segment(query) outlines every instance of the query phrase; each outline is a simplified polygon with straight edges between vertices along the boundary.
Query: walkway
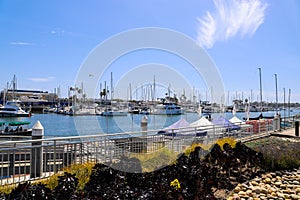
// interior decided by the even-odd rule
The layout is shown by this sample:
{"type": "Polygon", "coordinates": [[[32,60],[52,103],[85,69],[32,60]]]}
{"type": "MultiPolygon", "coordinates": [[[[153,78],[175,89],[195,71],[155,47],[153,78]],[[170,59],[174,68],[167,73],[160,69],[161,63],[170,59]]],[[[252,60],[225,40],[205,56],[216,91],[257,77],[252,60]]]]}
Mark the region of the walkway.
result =
{"type": "MultiPolygon", "coordinates": [[[[295,134],[295,127],[291,128],[283,129],[280,130],[282,131],[278,131],[271,134],[274,134],[280,136],[281,135],[292,136],[296,137],[295,134]]],[[[299,137],[298,135],[297,137],[299,137]]]]}

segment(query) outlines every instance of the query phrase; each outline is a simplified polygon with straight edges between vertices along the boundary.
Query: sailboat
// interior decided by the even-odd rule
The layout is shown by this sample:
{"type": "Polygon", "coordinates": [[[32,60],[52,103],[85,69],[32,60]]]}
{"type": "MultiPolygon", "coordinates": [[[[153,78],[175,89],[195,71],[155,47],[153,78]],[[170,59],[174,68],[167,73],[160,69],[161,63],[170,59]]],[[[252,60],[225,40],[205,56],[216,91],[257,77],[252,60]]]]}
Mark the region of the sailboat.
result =
{"type": "MultiPolygon", "coordinates": [[[[128,111],[119,109],[118,106],[114,106],[112,105],[113,101],[112,102],[113,98],[114,89],[113,86],[113,75],[111,71],[111,81],[110,98],[110,105],[107,105],[103,107],[98,106],[96,109],[96,113],[97,115],[106,116],[126,116],[128,113],[128,111]]],[[[107,88],[106,87],[106,83],[105,81],[105,85],[104,94],[106,99],[107,97],[107,93],[109,92],[107,88]]]]}
{"type": "MultiPolygon", "coordinates": [[[[260,87],[260,112],[261,112],[259,116],[255,117],[249,117],[250,114],[248,110],[248,114],[249,113],[247,117],[243,119],[246,120],[252,120],[267,119],[272,119],[275,117],[273,116],[263,116],[262,112],[263,110],[262,95],[262,87],[261,72],[261,68],[257,68],[259,69],[259,73],[260,87]]],[[[246,109],[249,109],[249,105],[248,108],[246,109]]]]}

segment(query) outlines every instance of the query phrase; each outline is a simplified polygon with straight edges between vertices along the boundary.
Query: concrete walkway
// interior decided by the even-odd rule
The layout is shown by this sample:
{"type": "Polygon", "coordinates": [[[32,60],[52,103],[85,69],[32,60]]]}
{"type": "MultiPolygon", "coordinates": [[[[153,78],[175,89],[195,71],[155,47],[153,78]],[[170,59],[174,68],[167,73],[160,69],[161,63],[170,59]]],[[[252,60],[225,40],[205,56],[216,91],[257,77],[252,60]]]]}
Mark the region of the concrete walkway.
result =
{"type": "Polygon", "coordinates": [[[282,135],[291,136],[298,137],[300,136],[296,136],[295,133],[295,127],[291,128],[281,129],[281,131],[278,131],[271,134],[275,135],[279,135],[278,136],[282,135]]]}

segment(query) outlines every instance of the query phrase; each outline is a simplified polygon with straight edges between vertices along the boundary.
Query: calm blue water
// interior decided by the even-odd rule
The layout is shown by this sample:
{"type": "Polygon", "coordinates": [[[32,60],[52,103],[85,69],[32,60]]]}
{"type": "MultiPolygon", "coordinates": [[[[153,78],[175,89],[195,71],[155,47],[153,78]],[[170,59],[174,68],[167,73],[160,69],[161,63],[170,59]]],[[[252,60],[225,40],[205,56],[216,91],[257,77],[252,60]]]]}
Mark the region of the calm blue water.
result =
{"type": "MultiPolygon", "coordinates": [[[[45,137],[53,137],[87,135],[109,133],[132,132],[141,130],[140,123],[143,115],[133,115],[109,117],[97,116],[69,116],[54,114],[36,114],[29,118],[0,118],[0,121],[31,121],[30,128],[39,120],[44,127],[45,131],[45,137]]],[[[184,118],[190,123],[195,121],[199,119],[199,115],[195,113],[187,113],[187,114],[176,116],[148,115],[148,130],[154,130],[161,129],[170,125],[182,118],[184,118]]],[[[271,112],[265,112],[263,116],[274,116],[275,112],[273,111],[271,112]]],[[[291,115],[300,114],[300,110],[294,109],[291,113],[291,115]]],[[[232,116],[232,113],[225,113],[225,117],[229,120],[232,116]]],[[[243,113],[237,113],[237,117],[241,119],[246,115],[243,113]]],[[[261,113],[250,113],[250,117],[256,117],[261,113]]],[[[216,117],[220,114],[213,114],[212,118],[216,117]]],[[[284,112],[285,111],[281,111],[281,116],[284,116],[284,112]]],[[[288,113],[286,110],[285,114],[288,115],[288,113]]]]}

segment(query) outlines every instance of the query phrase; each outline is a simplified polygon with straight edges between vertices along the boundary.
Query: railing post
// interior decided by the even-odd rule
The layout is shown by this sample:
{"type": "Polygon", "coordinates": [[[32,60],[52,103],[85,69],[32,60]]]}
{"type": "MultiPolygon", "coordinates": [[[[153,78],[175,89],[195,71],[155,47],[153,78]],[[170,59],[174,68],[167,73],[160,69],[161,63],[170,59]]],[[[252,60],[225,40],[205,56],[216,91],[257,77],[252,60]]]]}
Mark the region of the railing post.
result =
{"type": "Polygon", "coordinates": [[[299,121],[295,121],[295,136],[299,136],[299,121]]]}
{"type": "Polygon", "coordinates": [[[56,159],[57,155],[57,144],[56,140],[54,140],[54,144],[53,157],[53,170],[55,174],[57,171],[56,159]]]}
{"type": "Polygon", "coordinates": [[[148,119],[146,115],[144,115],[141,121],[141,129],[143,133],[143,136],[146,136],[147,135],[147,131],[148,119]]]}
{"type": "MultiPolygon", "coordinates": [[[[41,140],[36,142],[32,142],[31,157],[30,161],[31,163],[30,177],[32,178],[41,177],[43,173],[43,149],[41,140]]],[[[37,121],[35,125],[33,126],[32,131],[32,140],[38,140],[43,139],[44,133],[44,128],[40,122],[41,121],[37,121]]]]}
{"type": "Polygon", "coordinates": [[[275,114],[273,122],[273,126],[275,126],[273,128],[275,132],[280,130],[280,116],[277,114],[275,114]]]}
{"type": "Polygon", "coordinates": [[[147,146],[148,146],[147,141],[147,137],[148,133],[147,135],[148,126],[147,128],[148,124],[148,117],[145,115],[144,115],[141,121],[141,126],[143,138],[142,136],[141,138],[137,140],[137,144],[139,145],[138,149],[139,148],[138,152],[141,153],[146,153],[147,151],[147,146]],[[146,138],[143,137],[146,136],[146,138]]]}

